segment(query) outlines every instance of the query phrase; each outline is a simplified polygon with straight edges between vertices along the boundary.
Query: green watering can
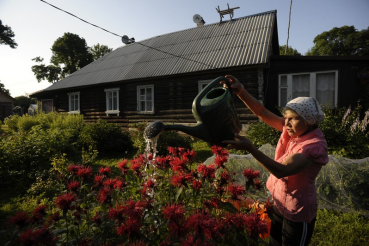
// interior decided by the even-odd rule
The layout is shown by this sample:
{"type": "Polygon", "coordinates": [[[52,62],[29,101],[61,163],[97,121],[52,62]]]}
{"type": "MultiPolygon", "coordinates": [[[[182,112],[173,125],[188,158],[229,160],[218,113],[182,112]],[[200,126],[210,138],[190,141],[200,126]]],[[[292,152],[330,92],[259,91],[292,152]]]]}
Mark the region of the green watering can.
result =
{"type": "Polygon", "coordinates": [[[200,139],[212,145],[217,145],[221,146],[223,140],[230,140],[234,139],[234,134],[240,132],[241,126],[239,119],[236,113],[230,89],[230,83],[228,79],[223,76],[221,76],[209,83],[196,97],[193,102],[192,109],[193,115],[197,122],[196,126],[174,125],[176,124],[168,125],[164,125],[162,121],[156,121],[147,126],[144,132],[144,137],[147,139],[151,139],[157,136],[163,131],[175,130],[180,131],[200,139]],[[227,88],[219,86],[221,81],[225,81],[229,87],[227,88]]]}

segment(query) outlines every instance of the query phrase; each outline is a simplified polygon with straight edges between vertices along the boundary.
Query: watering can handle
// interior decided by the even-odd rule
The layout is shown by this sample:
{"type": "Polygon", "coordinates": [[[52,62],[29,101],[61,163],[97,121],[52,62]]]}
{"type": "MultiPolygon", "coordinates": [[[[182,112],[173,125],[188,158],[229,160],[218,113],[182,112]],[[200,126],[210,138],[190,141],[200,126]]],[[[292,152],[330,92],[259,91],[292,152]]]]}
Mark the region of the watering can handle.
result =
{"type": "Polygon", "coordinates": [[[221,81],[225,81],[227,86],[230,91],[231,89],[231,85],[229,79],[223,76],[221,76],[215,79],[211,82],[200,92],[196,98],[197,99],[199,99],[196,101],[200,101],[214,86],[219,85],[221,81]]]}

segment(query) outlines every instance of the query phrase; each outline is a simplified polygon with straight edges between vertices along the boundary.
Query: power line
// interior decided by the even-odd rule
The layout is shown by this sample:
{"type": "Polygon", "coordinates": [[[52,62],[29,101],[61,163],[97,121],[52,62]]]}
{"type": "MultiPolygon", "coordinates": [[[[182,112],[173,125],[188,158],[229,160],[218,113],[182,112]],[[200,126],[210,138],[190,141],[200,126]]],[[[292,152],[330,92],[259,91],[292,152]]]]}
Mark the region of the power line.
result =
{"type": "MultiPolygon", "coordinates": [[[[169,52],[164,51],[151,46],[149,46],[139,42],[134,42],[136,43],[146,47],[172,56],[183,59],[200,64],[215,69],[217,68],[211,65],[184,57],[173,54],[169,52]]],[[[103,30],[104,31],[105,31],[119,37],[123,37],[122,36],[107,30],[103,28],[89,22],[69,12],[62,9],[47,2],[43,0],[39,0],[55,8],[72,16],[86,23],[103,30]]]]}

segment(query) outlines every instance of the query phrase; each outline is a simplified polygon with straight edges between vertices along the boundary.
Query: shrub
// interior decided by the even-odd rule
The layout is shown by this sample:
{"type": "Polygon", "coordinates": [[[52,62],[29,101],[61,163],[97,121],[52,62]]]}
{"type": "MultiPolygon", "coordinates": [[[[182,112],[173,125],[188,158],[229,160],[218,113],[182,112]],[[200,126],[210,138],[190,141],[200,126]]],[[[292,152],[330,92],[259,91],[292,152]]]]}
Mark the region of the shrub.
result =
{"type": "Polygon", "coordinates": [[[67,131],[56,129],[44,129],[39,125],[38,125],[31,128],[27,133],[22,131],[8,135],[0,139],[0,183],[2,187],[12,184],[13,187],[16,184],[23,186],[27,184],[27,181],[33,181],[37,177],[37,173],[44,170],[49,170],[51,166],[50,161],[57,153],[70,153],[71,150],[70,141],[71,134],[67,131]]]}
{"type": "MultiPolygon", "coordinates": [[[[166,155],[168,146],[177,147],[181,147],[191,149],[191,144],[192,142],[191,137],[182,135],[175,131],[165,131],[160,134],[157,143],[157,149],[158,155],[166,155]]],[[[131,124],[130,127],[135,129],[130,131],[130,136],[133,142],[133,146],[137,149],[137,153],[143,153],[146,148],[146,141],[143,135],[145,129],[148,124],[145,122],[139,122],[141,123],[131,124]]]]}
{"type": "Polygon", "coordinates": [[[362,120],[361,121],[362,106],[358,105],[355,109],[347,108],[331,108],[327,107],[323,108],[325,115],[325,120],[318,126],[323,132],[328,144],[329,153],[353,159],[359,159],[369,156],[369,136],[367,127],[368,123],[369,111],[366,111],[362,120]]]}
{"type": "Polygon", "coordinates": [[[280,132],[271,127],[262,121],[258,121],[257,123],[250,124],[250,125],[246,133],[246,137],[250,139],[254,145],[258,148],[265,144],[272,144],[270,145],[276,146],[278,142],[280,136],[280,132]]]}
{"type": "Polygon", "coordinates": [[[100,119],[96,123],[88,124],[83,128],[79,137],[79,142],[81,147],[88,149],[92,146],[92,148],[96,150],[100,153],[115,153],[127,151],[131,149],[132,145],[131,141],[129,138],[128,132],[123,131],[120,125],[112,123],[108,123],[106,120],[100,119]]]}

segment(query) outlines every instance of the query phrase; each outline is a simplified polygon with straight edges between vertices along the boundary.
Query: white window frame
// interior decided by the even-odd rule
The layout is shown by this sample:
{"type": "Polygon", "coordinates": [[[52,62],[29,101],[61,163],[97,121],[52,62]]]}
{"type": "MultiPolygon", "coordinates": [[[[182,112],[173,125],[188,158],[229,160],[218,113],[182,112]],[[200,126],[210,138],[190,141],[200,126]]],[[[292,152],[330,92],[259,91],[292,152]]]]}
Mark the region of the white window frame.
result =
{"type": "Polygon", "coordinates": [[[52,104],[51,108],[51,112],[55,111],[54,110],[53,105],[53,99],[45,99],[41,100],[41,110],[44,111],[43,108],[44,110],[43,106],[43,102],[46,101],[51,101],[51,106],[52,104]]]}
{"type": "Polygon", "coordinates": [[[292,96],[292,76],[297,75],[309,75],[310,77],[310,83],[309,96],[312,97],[316,98],[316,76],[317,74],[326,73],[335,73],[335,94],[334,98],[333,107],[337,107],[338,101],[338,70],[327,70],[329,71],[310,72],[300,73],[280,74],[279,73],[278,82],[278,104],[280,107],[284,107],[286,105],[281,105],[281,88],[286,88],[286,87],[282,87],[281,82],[281,77],[283,76],[287,76],[287,98],[287,102],[293,99],[292,96]]]}
{"type": "MultiPolygon", "coordinates": [[[[104,90],[106,94],[106,110],[105,112],[107,116],[110,114],[115,114],[119,116],[120,111],[119,108],[119,88],[109,88],[111,89],[106,89],[104,90]],[[116,93],[116,105],[113,106],[116,106],[116,109],[112,110],[114,109],[109,108],[109,101],[112,100],[112,97],[109,97],[110,92],[111,93],[113,93],[113,97],[114,97],[114,93],[116,93]]],[[[113,101],[110,103],[113,104],[113,101]]]]}
{"type": "Polygon", "coordinates": [[[80,112],[80,92],[78,91],[79,92],[74,92],[68,93],[68,102],[69,112],[67,113],[72,114],[79,114],[80,112]],[[77,108],[72,108],[72,99],[76,100],[75,99],[71,97],[75,97],[73,96],[78,96],[78,108],[76,109],[77,108]]]}
{"type": "Polygon", "coordinates": [[[211,80],[199,80],[198,83],[198,92],[202,91],[203,87],[204,88],[209,84],[211,84],[209,83],[213,81],[211,80]]]}
{"type": "Polygon", "coordinates": [[[144,85],[142,86],[137,86],[137,112],[143,114],[153,114],[154,112],[154,85],[144,85]],[[152,101],[152,106],[151,110],[147,110],[147,104],[146,93],[145,95],[145,99],[143,101],[140,94],[141,89],[145,89],[145,94],[146,92],[146,91],[149,87],[150,88],[152,92],[152,98],[151,103],[152,101]],[[145,110],[142,110],[141,106],[141,102],[144,101],[145,101],[145,110]]]}

